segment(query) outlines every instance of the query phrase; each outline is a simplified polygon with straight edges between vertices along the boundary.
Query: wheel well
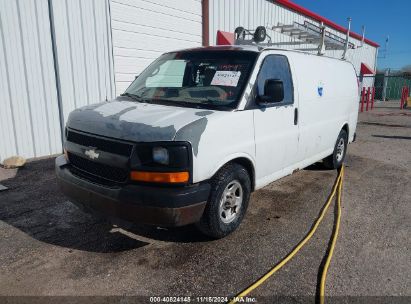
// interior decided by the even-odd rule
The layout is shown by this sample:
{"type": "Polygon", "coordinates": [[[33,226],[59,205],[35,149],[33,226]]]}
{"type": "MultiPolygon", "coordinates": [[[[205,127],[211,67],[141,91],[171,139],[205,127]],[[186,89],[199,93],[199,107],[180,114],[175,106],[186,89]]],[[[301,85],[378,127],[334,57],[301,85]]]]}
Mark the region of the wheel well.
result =
{"type": "Polygon", "coordinates": [[[342,130],[345,130],[348,136],[349,139],[349,127],[347,123],[342,127],[342,130]]]}
{"type": "Polygon", "coordinates": [[[250,177],[251,183],[251,191],[254,191],[255,187],[255,172],[254,167],[252,163],[249,159],[242,157],[241,158],[237,158],[230,161],[232,163],[236,163],[243,166],[247,171],[250,177]]]}

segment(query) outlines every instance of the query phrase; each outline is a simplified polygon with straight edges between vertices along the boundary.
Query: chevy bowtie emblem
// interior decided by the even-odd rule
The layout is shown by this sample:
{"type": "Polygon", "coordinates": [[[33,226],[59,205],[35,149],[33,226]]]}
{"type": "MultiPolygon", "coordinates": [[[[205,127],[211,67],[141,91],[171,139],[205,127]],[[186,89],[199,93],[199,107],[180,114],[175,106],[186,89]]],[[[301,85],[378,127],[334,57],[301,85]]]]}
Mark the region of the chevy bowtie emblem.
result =
{"type": "Polygon", "coordinates": [[[95,149],[89,149],[91,150],[87,150],[83,153],[87,156],[92,160],[97,159],[99,157],[99,153],[98,152],[97,154],[95,149]]]}

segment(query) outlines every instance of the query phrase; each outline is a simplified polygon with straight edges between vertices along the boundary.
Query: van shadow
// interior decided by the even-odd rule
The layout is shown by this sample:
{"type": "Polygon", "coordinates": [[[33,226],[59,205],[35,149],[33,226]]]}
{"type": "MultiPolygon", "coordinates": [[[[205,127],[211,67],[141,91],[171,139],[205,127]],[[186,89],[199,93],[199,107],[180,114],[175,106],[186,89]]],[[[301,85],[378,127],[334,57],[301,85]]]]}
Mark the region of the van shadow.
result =
{"type": "Polygon", "coordinates": [[[85,213],[70,202],[59,190],[54,171],[54,159],[47,159],[29,162],[17,172],[16,176],[2,181],[2,184],[10,189],[0,192],[0,220],[7,224],[0,229],[10,229],[9,225],[20,230],[36,240],[50,244],[67,248],[85,251],[104,253],[120,252],[140,248],[149,244],[148,240],[141,237],[157,240],[176,242],[199,242],[208,240],[190,226],[173,229],[159,229],[155,227],[139,225],[122,224],[117,226],[106,220],[96,216],[85,213]],[[125,234],[122,229],[126,230],[125,234]]]}
{"type": "Polygon", "coordinates": [[[318,162],[304,168],[303,170],[312,171],[331,171],[335,169],[326,168],[323,162],[318,162]]]}

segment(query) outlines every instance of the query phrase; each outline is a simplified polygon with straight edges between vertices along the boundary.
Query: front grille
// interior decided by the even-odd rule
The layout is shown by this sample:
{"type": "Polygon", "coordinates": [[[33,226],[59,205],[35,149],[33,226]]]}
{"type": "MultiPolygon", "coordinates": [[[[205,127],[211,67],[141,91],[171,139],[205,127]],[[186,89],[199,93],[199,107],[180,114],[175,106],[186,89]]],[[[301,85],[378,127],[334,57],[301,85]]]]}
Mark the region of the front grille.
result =
{"type": "Polygon", "coordinates": [[[132,153],[133,145],[128,143],[120,142],[99,137],[92,136],[70,130],[68,130],[67,135],[67,141],[68,141],[87,147],[93,147],[99,150],[107,152],[124,156],[130,157],[131,153],[132,153]]]}
{"type": "Polygon", "coordinates": [[[119,168],[110,166],[92,161],[76,155],[72,153],[68,153],[68,157],[71,164],[77,169],[92,175],[97,176],[110,181],[119,182],[125,182],[128,176],[128,171],[124,169],[119,168]]]}

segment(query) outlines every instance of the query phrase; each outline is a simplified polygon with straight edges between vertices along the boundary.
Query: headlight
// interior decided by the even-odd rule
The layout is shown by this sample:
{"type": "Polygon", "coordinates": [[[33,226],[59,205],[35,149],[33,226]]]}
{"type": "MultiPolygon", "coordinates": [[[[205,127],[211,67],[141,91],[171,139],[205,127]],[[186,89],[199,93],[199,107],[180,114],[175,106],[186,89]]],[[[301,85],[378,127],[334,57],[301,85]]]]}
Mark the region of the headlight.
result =
{"type": "Polygon", "coordinates": [[[169,164],[169,154],[167,149],[162,147],[154,147],[152,151],[152,153],[153,161],[160,164],[167,165],[169,164]]]}
{"type": "Polygon", "coordinates": [[[192,151],[191,144],[187,142],[174,142],[168,142],[136,143],[130,161],[131,180],[139,182],[177,183],[183,184],[185,183],[189,183],[192,175],[192,151]]]}

